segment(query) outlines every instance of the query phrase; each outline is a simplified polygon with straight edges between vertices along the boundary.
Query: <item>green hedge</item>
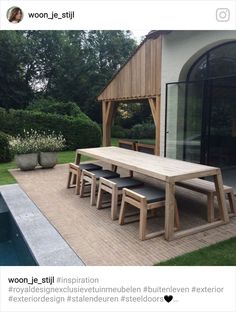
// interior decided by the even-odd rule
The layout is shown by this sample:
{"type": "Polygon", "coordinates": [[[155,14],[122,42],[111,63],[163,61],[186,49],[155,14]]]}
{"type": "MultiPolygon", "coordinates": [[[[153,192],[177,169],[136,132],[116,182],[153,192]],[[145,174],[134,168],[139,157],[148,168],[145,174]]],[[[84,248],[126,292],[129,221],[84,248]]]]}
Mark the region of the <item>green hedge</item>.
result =
{"type": "Polygon", "coordinates": [[[29,111],[25,110],[11,110],[8,112],[0,107],[0,130],[4,132],[14,136],[18,134],[22,134],[24,129],[30,131],[28,130],[33,129],[39,131],[53,131],[57,134],[61,133],[65,137],[66,141],[67,149],[72,149],[88,147],[93,147],[100,146],[101,140],[101,132],[99,127],[96,123],[92,121],[86,116],[86,119],[81,113],[81,116],[74,117],[68,116],[63,116],[55,114],[48,114],[40,112],[29,111]]]}
{"type": "Polygon", "coordinates": [[[80,108],[76,103],[72,102],[64,102],[56,100],[52,98],[48,97],[49,98],[45,98],[35,99],[27,108],[27,110],[36,111],[46,113],[50,113],[54,114],[65,115],[75,117],[80,115],[89,120],[89,117],[83,113],[82,112],[80,108]]]}
{"type": "Polygon", "coordinates": [[[131,129],[125,129],[118,125],[114,125],[112,128],[112,137],[118,138],[137,139],[154,139],[155,137],[155,125],[151,123],[141,123],[143,124],[138,124],[134,125],[131,129]]]}
{"type": "Polygon", "coordinates": [[[9,140],[9,138],[7,134],[3,132],[0,132],[0,163],[3,163],[8,162],[12,160],[13,156],[10,151],[9,140]]]}
{"type": "Polygon", "coordinates": [[[141,124],[137,124],[133,126],[130,130],[130,136],[131,138],[144,139],[154,139],[155,137],[155,125],[150,123],[143,123],[141,124]]]}

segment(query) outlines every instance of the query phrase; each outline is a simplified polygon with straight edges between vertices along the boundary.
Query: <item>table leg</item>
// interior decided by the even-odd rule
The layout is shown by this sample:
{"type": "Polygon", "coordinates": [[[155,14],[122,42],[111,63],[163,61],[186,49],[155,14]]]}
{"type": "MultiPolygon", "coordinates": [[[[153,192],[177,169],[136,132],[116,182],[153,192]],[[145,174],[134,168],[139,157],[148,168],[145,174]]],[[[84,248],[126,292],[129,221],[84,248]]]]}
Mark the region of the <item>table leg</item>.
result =
{"type": "Polygon", "coordinates": [[[112,164],[111,166],[111,170],[115,172],[117,172],[117,166],[112,164]]]}
{"type": "Polygon", "coordinates": [[[165,193],[165,239],[169,241],[173,239],[174,233],[174,220],[175,200],[175,184],[171,182],[166,182],[165,193]]]}
{"type": "Polygon", "coordinates": [[[78,165],[80,164],[81,154],[80,154],[76,152],[75,160],[75,164],[78,165]]]}
{"type": "Polygon", "coordinates": [[[230,222],[229,221],[229,217],[226,205],[225,194],[224,194],[222,177],[221,172],[219,172],[215,175],[214,176],[214,180],[216,191],[219,208],[221,217],[221,221],[222,220],[226,223],[230,222]]]}

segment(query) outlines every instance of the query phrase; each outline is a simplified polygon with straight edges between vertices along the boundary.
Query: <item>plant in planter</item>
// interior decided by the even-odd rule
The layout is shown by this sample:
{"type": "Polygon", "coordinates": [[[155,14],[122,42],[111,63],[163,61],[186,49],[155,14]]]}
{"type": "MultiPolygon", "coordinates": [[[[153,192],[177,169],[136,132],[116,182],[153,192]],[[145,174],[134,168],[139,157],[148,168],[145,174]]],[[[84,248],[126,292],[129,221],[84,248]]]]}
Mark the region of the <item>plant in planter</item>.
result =
{"type": "Polygon", "coordinates": [[[56,165],[57,161],[57,152],[63,150],[65,146],[65,138],[61,135],[56,135],[53,131],[50,135],[45,133],[41,135],[40,140],[40,149],[39,156],[38,160],[40,165],[44,168],[52,168],[56,165]]]}
{"type": "Polygon", "coordinates": [[[35,168],[37,166],[38,162],[38,154],[39,150],[38,137],[38,133],[35,131],[31,129],[31,131],[25,131],[24,129],[23,135],[19,135],[15,137],[12,137],[9,142],[10,146],[10,149],[15,156],[16,163],[17,167],[21,169],[22,170],[31,170],[35,168]]]}

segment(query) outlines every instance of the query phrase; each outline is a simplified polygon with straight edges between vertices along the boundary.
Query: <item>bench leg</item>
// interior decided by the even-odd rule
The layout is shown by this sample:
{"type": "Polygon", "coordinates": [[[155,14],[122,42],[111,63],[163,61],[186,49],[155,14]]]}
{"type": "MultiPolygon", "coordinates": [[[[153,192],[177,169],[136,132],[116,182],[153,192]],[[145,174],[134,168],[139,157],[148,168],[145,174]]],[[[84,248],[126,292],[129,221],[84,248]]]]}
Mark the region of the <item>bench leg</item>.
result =
{"type": "Polygon", "coordinates": [[[117,166],[116,165],[112,165],[111,168],[112,171],[117,172],[117,166]]]}
{"type": "Polygon", "coordinates": [[[98,209],[102,208],[102,203],[103,191],[100,183],[99,186],[97,200],[96,208],[98,209]]]}
{"type": "Polygon", "coordinates": [[[222,176],[220,172],[219,172],[215,175],[214,176],[214,180],[217,197],[220,213],[220,217],[223,222],[224,220],[224,223],[228,223],[229,221],[229,217],[228,212],[226,207],[225,194],[223,190],[223,185],[222,176]]]}
{"type": "Polygon", "coordinates": [[[75,194],[78,195],[80,194],[80,190],[81,176],[81,172],[79,168],[77,171],[76,181],[76,185],[75,194]]]}
{"type": "Polygon", "coordinates": [[[112,220],[116,220],[118,217],[118,206],[117,208],[118,204],[118,191],[117,187],[114,186],[112,190],[111,199],[111,218],[112,220]]]}
{"type": "Polygon", "coordinates": [[[175,226],[178,230],[180,228],[180,224],[179,215],[177,203],[176,198],[175,200],[174,215],[174,220],[175,226]]]}
{"type": "Polygon", "coordinates": [[[175,199],[175,184],[171,182],[166,182],[165,193],[166,193],[165,208],[165,239],[169,241],[170,241],[173,239],[174,233],[174,219],[175,199]]]}
{"type": "Polygon", "coordinates": [[[140,216],[139,233],[139,239],[141,240],[145,240],[146,236],[146,232],[147,218],[147,207],[148,206],[144,205],[140,208],[140,216]]]}
{"type": "Polygon", "coordinates": [[[157,215],[158,209],[152,209],[151,212],[151,216],[153,217],[157,217],[157,215]]]}
{"type": "Polygon", "coordinates": [[[80,190],[80,194],[79,194],[81,198],[84,197],[85,182],[84,178],[83,177],[83,173],[82,176],[80,190]]]}
{"type": "Polygon", "coordinates": [[[96,205],[96,190],[97,186],[96,183],[96,179],[97,178],[93,177],[91,185],[91,198],[90,203],[92,206],[96,205]]]}
{"type": "Polygon", "coordinates": [[[120,225],[124,225],[125,221],[124,223],[125,215],[126,204],[127,204],[125,201],[125,195],[123,195],[122,198],[121,206],[120,210],[119,219],[119,223],[120,225]]]}
{"type": "Polygon", "coordinates": [[[67,189],[70,188],[72,176],[72,172],[69,172],[67,183],[67,189]]]}
{"type": "Polygon", "coordinates": [[[72,179],[73,183],[72,181],[73,185],[76,185],[76,181],[77,175],[73,173],[72,175],[72,179]]]}
{"type": "Polygon", "coordinates": [[[233,191],[232,191],[226,195],[228,195],[228,197],[230,208],[230,212],[234,214],[236,214],[236,203],[233,191]]]}
{"type": "Polygon", "coordinates": [[[209,223],[213,222],[215,218],[214,215],[214,195],[213,193],[209,193],[208,195],[207,193],[207,219],[209,223]]]}

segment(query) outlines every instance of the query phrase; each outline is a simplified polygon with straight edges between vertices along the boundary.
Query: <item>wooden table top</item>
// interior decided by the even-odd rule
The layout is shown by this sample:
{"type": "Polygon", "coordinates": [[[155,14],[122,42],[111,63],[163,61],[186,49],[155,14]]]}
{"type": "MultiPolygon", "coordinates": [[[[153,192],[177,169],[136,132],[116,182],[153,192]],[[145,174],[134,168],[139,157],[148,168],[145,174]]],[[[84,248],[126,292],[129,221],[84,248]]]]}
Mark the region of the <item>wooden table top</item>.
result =
{"type": "Polygon", "coordinates": [[[78,149],[77,152],[79,154],[89,156],[107,163],[130,170],[150,176],[158,179],[164,181],[174,182],[189,179],[196,177],[201,177],[213,175],[217,174],[220,170],[219,168],[203,165],[188,162],[184,161],[167,158],[126,149],[118,147],[109,146],[109,147],[88,148],[84,149],[78,149]]]}

